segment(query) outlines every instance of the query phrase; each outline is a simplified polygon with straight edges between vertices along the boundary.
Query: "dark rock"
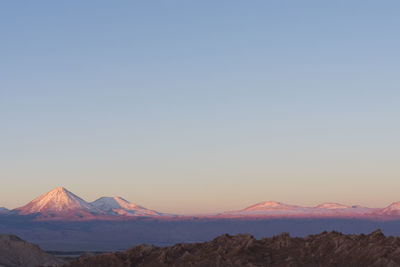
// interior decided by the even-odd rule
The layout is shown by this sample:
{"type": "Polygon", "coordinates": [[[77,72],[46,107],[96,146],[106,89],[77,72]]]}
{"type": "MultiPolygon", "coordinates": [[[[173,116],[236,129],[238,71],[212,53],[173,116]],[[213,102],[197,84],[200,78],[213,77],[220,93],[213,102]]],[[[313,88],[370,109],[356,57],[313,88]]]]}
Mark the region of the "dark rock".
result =
{"type": "Polygon", "coordinates": [[[24,241],[18,237],[14,235],[10,235],[0,234],[0,266],[22,266],[26,267],[43,266],[60,266],[66,263],[65,262],[51,255],[44,252],[37,246],[24,241]]]}
{"type": "Polygon", "coordinates": [[[294,238],[285,233],[274,237],[257,240],[251,235],[242,234],[234,236],[222,235],[209,242],[190,244],[178,244],[170,247],[138,246],[121,253],[104,254],[90,258],[80,258],[70,263],[68,267],[99,266],[105,266],[109,267],[126,266],[160,267],[167,266],[222,266],[226,267],[233,266],[334,266],[400,266],[400,238],[386,237],[378,230],[368,235],[347,235],[337,232],[324,232],[318,235],[311,235],[304,238],[294,238]]]}

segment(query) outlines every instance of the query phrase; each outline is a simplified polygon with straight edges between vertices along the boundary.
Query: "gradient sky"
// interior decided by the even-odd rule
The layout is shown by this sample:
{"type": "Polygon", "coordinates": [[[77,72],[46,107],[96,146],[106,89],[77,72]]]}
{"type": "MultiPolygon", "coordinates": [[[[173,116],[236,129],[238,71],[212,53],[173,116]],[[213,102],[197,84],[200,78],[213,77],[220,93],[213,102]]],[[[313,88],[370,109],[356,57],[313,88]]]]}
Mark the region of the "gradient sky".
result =
{"type": "Polygon", "coordinates": [[[97,1],[6,1],[0,5],[0,206],[15,208],[57,186],[63,186],[90,202],[101,196],[119,195],[135,203],[164,212],[189,213],[221,211],[242,208],[260,201],[275,200],[291,204],[312,205],[327,201],[381,207],[400,200],[400,29],[400,1],[320,1],[186,1],[97,1]]]}

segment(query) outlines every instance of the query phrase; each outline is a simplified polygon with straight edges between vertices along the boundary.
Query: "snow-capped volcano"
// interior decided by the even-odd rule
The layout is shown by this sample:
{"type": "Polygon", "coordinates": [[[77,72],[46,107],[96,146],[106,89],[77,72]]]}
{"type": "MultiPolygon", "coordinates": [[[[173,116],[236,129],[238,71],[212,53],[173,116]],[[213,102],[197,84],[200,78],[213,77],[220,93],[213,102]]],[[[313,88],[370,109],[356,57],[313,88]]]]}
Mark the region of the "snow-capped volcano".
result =
{"type": "Polygon", "coordinates": [[[118,214],[116,215],[135,216],[157,216],[162,215],[161,213],[151,210],[145,208],[141,206],[131,203],[124,199],[120,197],[102,197],[91,203],[93,206],[109,215],[113,215],[118,214]]]}
{"type": "Polygon", "coordinates": [[[97,208],[82,199],[66,189],[62,187],[58,187],[35,199],[24,206],[16,209],[17,212],[22,215],[33,214],[39,214],[40,217],[45,218],[69,218],[69,219],[78,217],[83,219],[86,218],[90,218],[96,215],[102,213],[97,208]]]}
{"type": "Polygon", "coordinates": [[[66,220],[70,221],[85,220],[116,220],[125,219],[131,217],[147,217],[160,216],[164,214],[133,204],[120,197],[102,197],[91,203],[84,200],[66,189],[62,187],[58,187],[35,199],[24,206],[14,210],[17,214],[24,215],[34,214],[38,220],[66,220]]]}

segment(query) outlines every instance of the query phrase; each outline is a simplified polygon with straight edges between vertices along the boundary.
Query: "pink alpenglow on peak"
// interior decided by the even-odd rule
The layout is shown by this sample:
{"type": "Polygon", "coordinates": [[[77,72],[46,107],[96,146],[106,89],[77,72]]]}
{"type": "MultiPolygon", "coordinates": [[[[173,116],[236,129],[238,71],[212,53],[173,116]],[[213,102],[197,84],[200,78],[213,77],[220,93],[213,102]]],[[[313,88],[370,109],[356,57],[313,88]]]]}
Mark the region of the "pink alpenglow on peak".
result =
{"type": "Polygon", "coordinates": [[[326,202],[326,203],[321,204],[315,207],[317,209],[327,209],[331,210],[340,209],[346,209],[351,208],[350,206],[342,205],[342,204],[326,202]]]}
{"type": "Polygon", "coordinates": [[[95,207],[109,215],[116,215],[114,214],[129,216],[160,216],[164,214],[155,211],[147,209],[141,206],[131,203],[124,199],[120,197],[102,197],[91,203],[95,207]]]}
{"type": "Polygon", "coordinates": [[[85,219],[92,218],[102,213],[102,212],[92,205],[74,194],[66,189],[62,187],[58,187],[35,199],[24,206],[16,209],[16,210],[20,215],[37,214],[39,215],[39,218],[45,219],[85,219]]]}
{"type": "Polygon", "coordinates": [[[329,203],[329,202],[321,204],[315,207],[305,207],[294,205],[290,205],[274,201],[268,201],[266,202],[261,202],[246,208],[242,210],[226,212],[218,215],[224,217],[263,217],[267,218],[269,217],[273,218],[282,217],[308,217],[312,218],[321,217],[369,217],[374,216],[376,209],[357,206],[348,206],[336,203],[329,203]]]}
{"type": "Polygon", "coordinates": [[[235,211],[225,212],[220,215],[225,216],[273,216],[271,217],[280,216],[294,215],[305,214],[309,208],[294,205],[290,205],[279,202],[273,201],[268,201],[264,202],[261,202],[241,210],[235,211]]]}
{"type": "Polygon", "coordinates": [[[335,203],[331,203],[327,202],[329,203],[324,203],[317,206],[313,208],[313,211],[312,211],[314,215],[329,216],[347,217],[356,216],[368,216],[372,214],[376,209],[359,206],[349,206],[341,204],[335,203]]]}
{"type": "Polygon", "coordinates": [[[37,220],[64,220],[69,221],[92,220],[117,220],[129,217],[140,217],[138,216],[148,217],[161,216],[161,213],[133,204],[120,197],[103,197],[91,203],[84,200],[66,189],[62,187],[58,187],[35,199],[24,206],[13,210],[20,215],[35,215],[37,220]]]}
{"type": "Polygon", "coordinates": [[[302,209],[303,208],[298,206],[292,205],[290,205],[279,202],[273,201],[267,201],[265,202],[261,202],[254,205],[248,207],[242,210],[243,212],[262,211],[295,211],[299,209],[299,208],[302,209]]]}
{"type": "Polygon", "coordinates": [[[394,202],[387,207],[381,210],[380,213],[384,215],[400,215],[400,202],[394,202]]]}

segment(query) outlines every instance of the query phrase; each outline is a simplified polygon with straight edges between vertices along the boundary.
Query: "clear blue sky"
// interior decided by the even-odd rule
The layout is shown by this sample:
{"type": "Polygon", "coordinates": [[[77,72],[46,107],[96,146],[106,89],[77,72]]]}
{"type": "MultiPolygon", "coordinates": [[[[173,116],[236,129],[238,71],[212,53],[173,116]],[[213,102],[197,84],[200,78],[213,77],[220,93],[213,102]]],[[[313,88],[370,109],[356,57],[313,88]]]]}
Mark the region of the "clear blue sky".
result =
{"type": "Polygon", "coordinates": [[[382,207],[393,201],[400,201],[400,122],[400,29],[400,1],[182,1],[2,1],[0,8],[0,206],[14,208],[57,186],[64,186],[89,201],[104,195],[120,195],[131,201],[151,208],[169,212],[203,212],[242,208],[259,201],[272,200],[304,205],[313,205],[326,201],[382,207]]]}

